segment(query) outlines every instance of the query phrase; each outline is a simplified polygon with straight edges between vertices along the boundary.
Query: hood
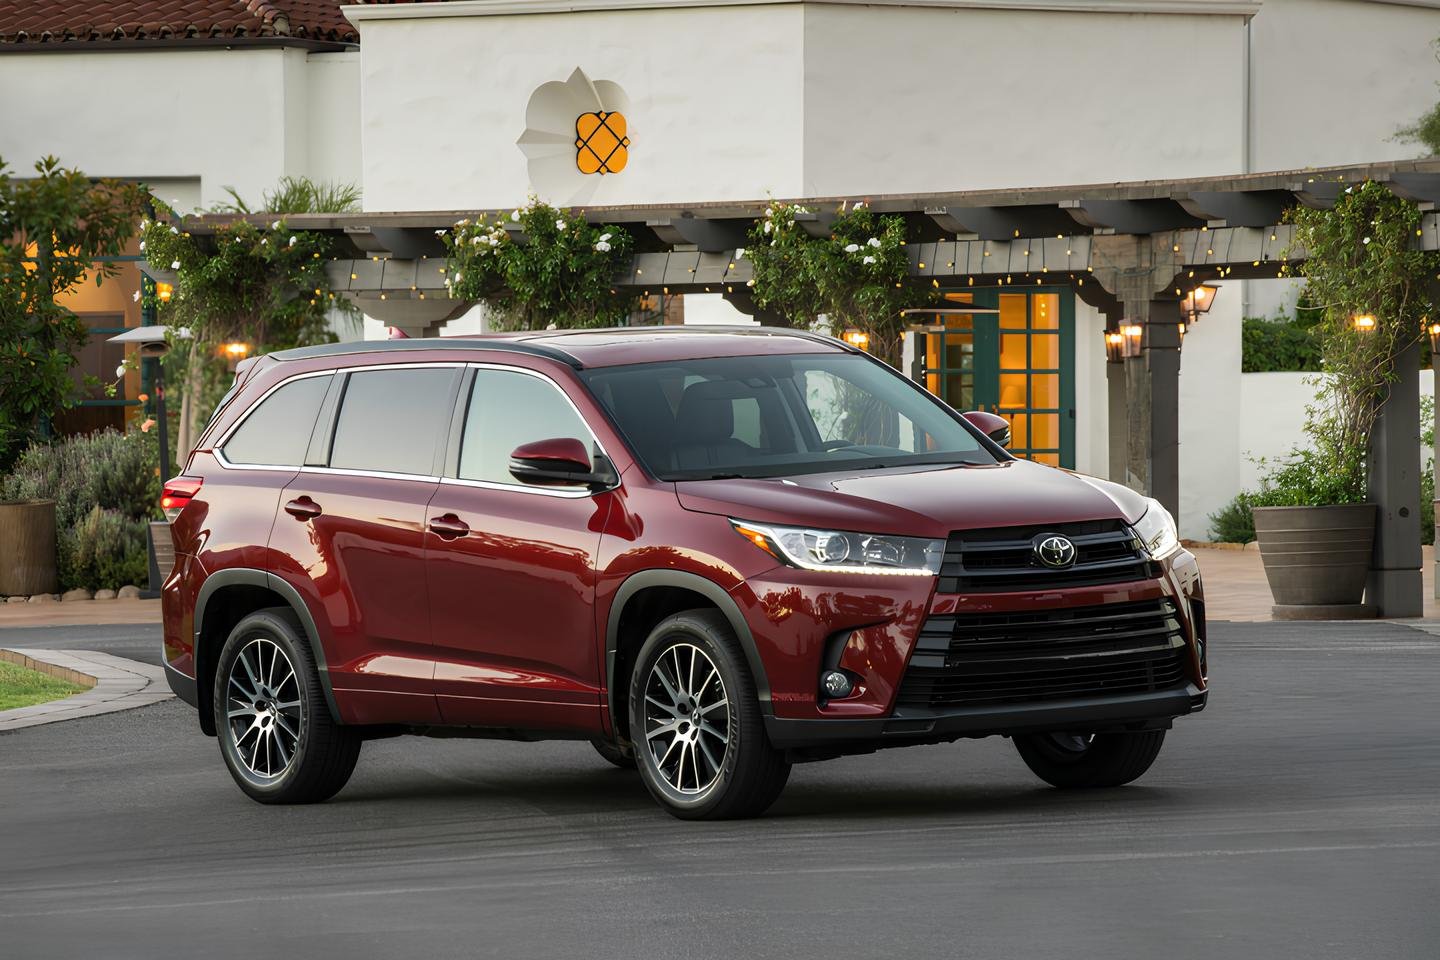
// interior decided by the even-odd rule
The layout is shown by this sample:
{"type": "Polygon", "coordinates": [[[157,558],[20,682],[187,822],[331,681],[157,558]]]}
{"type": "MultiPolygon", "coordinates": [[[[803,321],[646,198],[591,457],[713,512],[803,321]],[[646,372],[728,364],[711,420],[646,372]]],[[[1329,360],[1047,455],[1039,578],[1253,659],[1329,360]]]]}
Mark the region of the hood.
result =
{"type": "Polygon", "coordinates": [[[1035,525],[1117,518],[1132,522],[1144,512],[1146,499],[1120,485],[1017,459],[993,465],[922,467],[824,474],[778,479],[732,479],[676,482],[676,492],[684,509],[764,523],[941,538],[953,530],[1035,525]]]}

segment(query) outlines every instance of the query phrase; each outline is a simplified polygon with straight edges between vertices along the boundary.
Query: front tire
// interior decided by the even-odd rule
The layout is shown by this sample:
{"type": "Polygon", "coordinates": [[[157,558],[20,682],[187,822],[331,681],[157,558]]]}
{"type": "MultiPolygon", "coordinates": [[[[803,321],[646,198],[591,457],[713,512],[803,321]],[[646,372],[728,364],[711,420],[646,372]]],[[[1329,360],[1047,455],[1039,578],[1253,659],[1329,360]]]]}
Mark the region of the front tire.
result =
{"type": "Polygon", "coordinates": [[[271,608],[248,615],[233,629],[220,654],[212,699],[217,737],[226,766],[241,789],[255,801],[270,804],[312,803],[329,799],[348,782],[358,759],[362,739],[354,730],[336,723],[329,712],[313,656],[295,614],[287,608],[271,608]]]}
{"type": "Polygon", "coordinates": [[[630,735],[643,781],[661,806],[680,819],[719,819],[753,817],[763,812],[777,799],[787,781],[791,764],[767,740],[755,685],[727,620],[716,610],[685,610],[661,622],[651,633],[636,659],[629,692],[630,735]]]}
{"type": "Polygon", "coordinates": [[[1017,736],[1014,741],[1021,758],[1035,775],[1056,788],[1097,788],[1116,787],[1135,781],[1148,770],[1158,755],[1165,738],[1165,729],[1135,732],[1082,735],[1066,733],[1048,733],[1017,736]]]}

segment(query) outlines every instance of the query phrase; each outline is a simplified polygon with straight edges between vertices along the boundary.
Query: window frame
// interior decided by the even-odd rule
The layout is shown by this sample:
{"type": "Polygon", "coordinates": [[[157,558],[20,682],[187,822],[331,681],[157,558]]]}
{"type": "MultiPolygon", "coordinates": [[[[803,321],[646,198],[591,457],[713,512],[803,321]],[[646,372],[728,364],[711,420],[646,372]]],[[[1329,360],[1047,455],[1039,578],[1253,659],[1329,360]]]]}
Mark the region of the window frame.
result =
{"type": "Polygon", "coordinates": [[[591,498],[619,487],[618,472],[616,481],[606,487],[565,489],[525,484],[517,480],[512,483],[461,478],[458,474],[461,450],[477,373],[484,371],[508,372],[529,376],[541,381],[557,391],[569,406],[589,436],[594,450],[608,461],[610,457],[596,431],[569,393],[560,382],[544,373],[530,368],[501,363],[473,362],[465,364],[466,370],[461,380],[445,450],[444,467],[438,480],[440,484],[570,499],[591,498]]]}
{"type": "Polygon", "coordinates": [[[387,471],[364,468],[334,467],[330,465],[333,453],[333,445],[345,397],[352,375],[390,370],[453,370],[449,387],[449,404],[453,408],[458,401],[458,392],[465,364],[452,361],[428,362],[394,363],[358,366],[337,371],[342,377],[334,405],[329,411],[328,421],[321,436],[324,464],[302,466],[303,472],[344,476],[358,476],[434,483],[440,479],[439,466],[449,441],[448,433],[453,418],[443,419],[438,427],[437,446],[430,471],[424,474],[387,471]]]}

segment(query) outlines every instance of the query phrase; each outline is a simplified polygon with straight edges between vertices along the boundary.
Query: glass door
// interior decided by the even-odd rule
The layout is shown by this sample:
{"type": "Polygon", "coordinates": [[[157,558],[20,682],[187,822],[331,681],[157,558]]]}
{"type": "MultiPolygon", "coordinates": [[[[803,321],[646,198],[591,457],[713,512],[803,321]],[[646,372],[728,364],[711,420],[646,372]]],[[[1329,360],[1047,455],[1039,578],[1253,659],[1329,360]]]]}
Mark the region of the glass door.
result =
{"type": "Polygon", "coordinates": [[[1063,467],[1074,467],[1074,296],[1065,288],[1039,288],[1023,292],[991,290],[946,294],[947,301],[999,310],[997,314],[941,314],[938,326],[926,336],[925,386],[958,410],[985,409],[1005,416],[1012,426],[1012,452],[1021,457],[1063,467]]]}

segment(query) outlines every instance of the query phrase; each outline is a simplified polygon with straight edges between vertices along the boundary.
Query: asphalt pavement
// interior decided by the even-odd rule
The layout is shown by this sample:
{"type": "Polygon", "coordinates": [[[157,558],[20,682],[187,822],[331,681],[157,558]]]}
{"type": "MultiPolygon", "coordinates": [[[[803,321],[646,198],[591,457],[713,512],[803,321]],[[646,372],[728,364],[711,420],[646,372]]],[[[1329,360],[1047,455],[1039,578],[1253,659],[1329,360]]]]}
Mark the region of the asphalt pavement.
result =
{"type": "MultiPolygon", "coordinates": [[[[796,767],[788,790],[765,820],[682,824],[656,809],[634,774],[613,769],[583,744],[396,739],[367,744],[352,783],[329,804],[262,808],[243,797],[223,769],[215,742],[198,733],[191,710],[180,702],[0,735],[0,957],[57,957],[586,957],[1300,958],[1436,960],[1440,944],[1440,639],[1398,624],[1216,624],[1212,625],[1213,696],[1204,714],[1179,720],[1151,774],[1133,787],[1077,794],[1044,788],[1002,739],[907,749],[796,767]]],[[[0,645],[75,646],[156,661],[159,627],[99,628],[0,632],[0,645]]]]}

